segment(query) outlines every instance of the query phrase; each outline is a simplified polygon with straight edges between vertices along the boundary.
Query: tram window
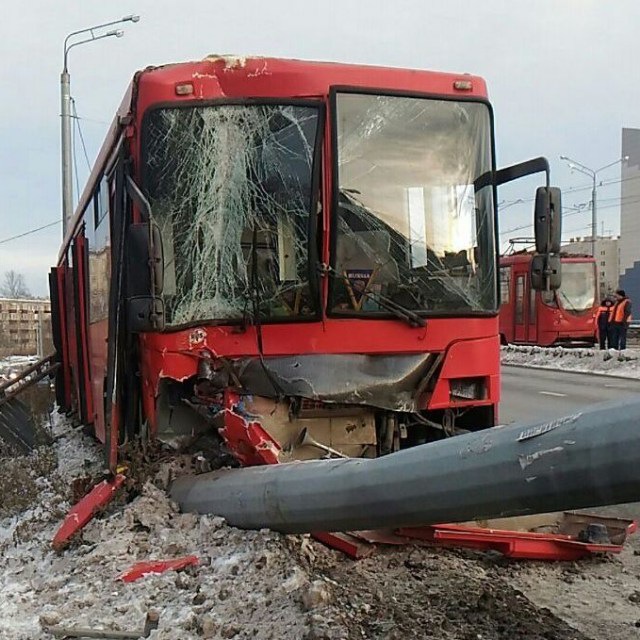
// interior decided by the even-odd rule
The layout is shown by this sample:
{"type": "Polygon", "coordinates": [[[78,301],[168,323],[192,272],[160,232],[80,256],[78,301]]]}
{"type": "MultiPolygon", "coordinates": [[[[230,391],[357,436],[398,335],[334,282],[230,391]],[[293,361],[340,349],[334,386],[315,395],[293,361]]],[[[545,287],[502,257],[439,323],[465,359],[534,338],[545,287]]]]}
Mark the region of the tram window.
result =
{"type": "Polygon", "coordinates": [[[524,276],[518,276],[516,280],[515,303],[515,324],[524,324],[524,276]]]}
{"type": "Polygon", "coordinates": [[[500,267],[500,296],[501,304],[508,304],[510,301],[511,275],[511,266],[507,267],[500,267]]]}
{"type": "Polygon", "coordinates": [[[536,324],[536,290],[532,288],[530,290],[529,317],[529,324],[536,324]]]}

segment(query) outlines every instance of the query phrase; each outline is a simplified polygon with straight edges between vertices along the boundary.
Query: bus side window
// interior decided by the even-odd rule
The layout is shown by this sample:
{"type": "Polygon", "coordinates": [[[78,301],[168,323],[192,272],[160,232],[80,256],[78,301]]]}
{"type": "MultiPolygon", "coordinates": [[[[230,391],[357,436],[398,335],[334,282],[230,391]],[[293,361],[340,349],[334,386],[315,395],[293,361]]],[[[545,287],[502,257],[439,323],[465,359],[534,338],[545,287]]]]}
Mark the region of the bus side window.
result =
{"type": "Polygon", "coordinates": [[[89,322],[93,323],[106,320],[108,316],[108,305],[110,278],[111,274],[110,219],[108,215],[110,204],[110,184],[106,177],[103,177],[94,193],[93,202],[93,220],[87,220],[87,225],[89,238],[89,322]]]}

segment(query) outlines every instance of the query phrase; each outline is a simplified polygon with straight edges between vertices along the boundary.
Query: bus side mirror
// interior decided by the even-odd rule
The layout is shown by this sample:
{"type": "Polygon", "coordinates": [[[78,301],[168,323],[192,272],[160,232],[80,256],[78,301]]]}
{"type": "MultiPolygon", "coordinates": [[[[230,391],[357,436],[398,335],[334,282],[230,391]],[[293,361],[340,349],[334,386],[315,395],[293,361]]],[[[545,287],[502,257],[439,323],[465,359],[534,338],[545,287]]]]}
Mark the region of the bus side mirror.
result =
{"type": "Polygon", "coordinates": [[[164,283],[163,256],[162,238],[158,227],[153,221],[129,224],[127,237],[126,256],[127,308],[127,321],[129,330],[135,333],[154,331],[161,331],[164,327],[164,303],[161,296],[164,283]]]}
{"type": "Polygon", "coordinates": [[[560,252],[561,242],[561,192],[559,188],[555,187],[539,187],[536,192],[535,208],[534,213],[534,221],[536,252],[542,254],[556,254],[560,252]]]}
{"type": "Polygon", "coordinates": [[[561,284],[561,261],[559,255],[539,254],[532,257],[531,266],[531,285],[534,290],[542,291],[559,289],[561,284]]]}

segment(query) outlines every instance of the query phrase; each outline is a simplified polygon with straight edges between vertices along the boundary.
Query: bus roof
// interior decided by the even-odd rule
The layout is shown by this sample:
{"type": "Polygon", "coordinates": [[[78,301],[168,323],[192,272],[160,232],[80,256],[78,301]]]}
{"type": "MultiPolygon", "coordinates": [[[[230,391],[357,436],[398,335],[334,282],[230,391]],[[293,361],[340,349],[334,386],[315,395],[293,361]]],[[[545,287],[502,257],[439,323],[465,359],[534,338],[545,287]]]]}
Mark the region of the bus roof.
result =
{"type": "Polygon", "coordinates": [[[261,57],[245,57],[212,55],[201,61],[179,63],[147,68],[139,74],[141,108],[147,108],[147,91],[149,101],[178,99],[175,90],[176,85],[192,83],[194,87],[193,95],[184,95],[184,99],[226,97],[238,98],[245,97],[314,97],[327,95],[332,86],[374,89],[381,91],[468,97],[487,98],[486,85],[482,78],[465,74],[445,73],[421,70],[261,57]],[[469,83],[471,88],[458,89],[453,85],[458,81],[469,83]]]}

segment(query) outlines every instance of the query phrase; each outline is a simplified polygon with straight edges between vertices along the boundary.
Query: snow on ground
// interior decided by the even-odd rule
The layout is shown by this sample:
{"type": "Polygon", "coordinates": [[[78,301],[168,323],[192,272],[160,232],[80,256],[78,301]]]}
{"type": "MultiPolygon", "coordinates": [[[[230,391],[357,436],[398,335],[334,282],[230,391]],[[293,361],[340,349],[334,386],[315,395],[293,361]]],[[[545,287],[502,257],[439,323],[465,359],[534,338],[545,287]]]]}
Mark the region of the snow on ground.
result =
{"type": "Polygon", "coordinates": [[[13,355],[0,358],[0,381],[9,380],[15,378],[21,370],[38,361],[38,356],[27,356],[13,355]]]}
{"type": "MultiPolygon", "coordinates": [[[[0,559],[0,637],[4,640],[32,640],[51,637],[42,630],[43,624],[133,630],[142,628],[147,611],[160,611],[159,627],[150,637],[155,639],[226,638],[303,638],[312,627],[320,632],[332,617],[327,610],[320,620],[312,620],[311,608],[325,604],[327,589],[323,580],[313,581],[302,564],[308,554],[309,537],[286,537],[269,531],[245,532],[227,526],[221,518],[180,514],[164,492],[148,481],[140,495],[127,505],[113,505],[101,516],[92,521],[73,545],[59,555],[51,550],[50,543],[69,506],[66,493],[73,476],[98,475],[102,465],[99,447],[63,419],[54,421],[56,465],[35,464],[41,453],[24,459],[25,473],[34,486],[29,508],[7,515],[13,505],[0,501],[0,559]],[[169,559],[194,554],[200,559],[200,566],[188,570],[148,576],[128,585],[116,578],[137,561],[169,559]]],[[[339,624],[326,637],[337,638],[348,637],[339,624]]]]}
{"type": "Polygon", "coordinates": [[[572,348],[507,345],[501,348],[501,363],[507,365],[525,366],[536,368],[543,368],[640,379],[640,349],[628,349],[622,352],[622,356],[616,351],[603,351],[591,348],[572,348]]]}
{"type": "Polygon", "coordinates": [[[117,500],[91,522],[69,548],[58,555],[49,545],[69,506],[69,483],[75,478],[98,478],[103,464],[100,447],[59,416],[53,421],[54,445],[29,457],[2,461],[0,465],[0,639],[5,640],[53,640],[43,627],[51,624],[128,631],[141,629],[148,611],[159,612],[159,627],[149,635],[152,640],[226,639],[321,640],[487,640],[582,640],[600,638],[605,628],[611,640],[630,640],[637,635],[634,599],[640,599],[640,560],[630,548],[622,564],[616,559],[600,564],[590,562],[548,565],[541,573],[534,564],[509,565],[487,554],[417,547],[376,548],[370,557],[354,561],[313,541],[309,536],[287,536],[269,531],[243,531],[228,526],[221,518],[179,513],[162,488],[165,469],[132,500],[117,500]],[[201,564],[182,571],[146,576],[130,584],[117,577],[136,562],[185,556],[196,555],[201,564]],[[575,593],[566,588],[576,574],[584,584],[575,584],[584,607],[574,607],[575,593]],[[608,607],[589,607],[605,597],[608,607]],[[591,580],[594,570],[605,582],[591,580]],[[549,594],[557,594],[557,602],[549,603],[549,594]],[[18,491],[6,491],[17,484],[18,491]]]}

